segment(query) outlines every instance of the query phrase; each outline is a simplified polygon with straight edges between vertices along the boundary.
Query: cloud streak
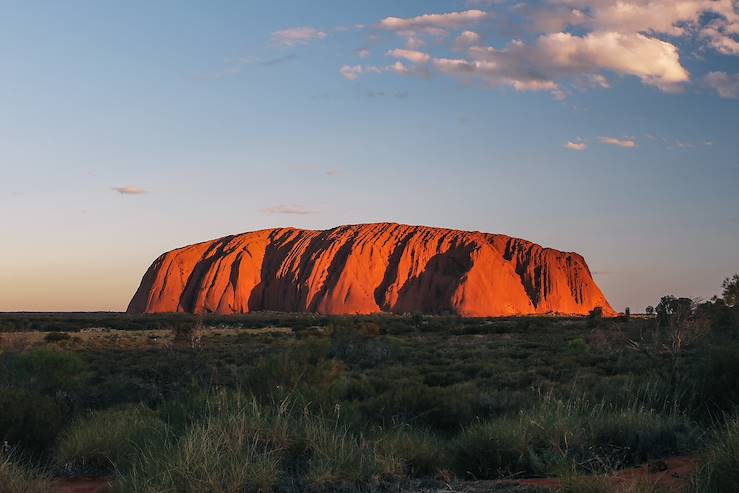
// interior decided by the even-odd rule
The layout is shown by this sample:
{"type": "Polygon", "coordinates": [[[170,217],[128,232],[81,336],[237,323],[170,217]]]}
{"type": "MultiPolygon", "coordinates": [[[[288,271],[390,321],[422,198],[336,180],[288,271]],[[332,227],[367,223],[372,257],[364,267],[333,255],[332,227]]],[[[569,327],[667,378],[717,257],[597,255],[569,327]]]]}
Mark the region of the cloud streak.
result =
{"type": "Polygon", "coordinates": [[[603,136],[598,139],[602,144],[618,146],[624,148],[635,148],[639,145],[632,139],[620,139],[612,137],[603,136]]]}
{"type": "Polygon", "coordinates": [[[287,46],[306,45],[313,41],[326,38],[327,33],[312,27],[302,26],[273,32],[271,35],[271,39],[274,44],[281,46],[287,46]]]}
{"type": "Polygon", "coordinates": [[[112,189],[120,194],[125,195],[139,195],[143,194],[148,193],[148,191],[138,187],[132,186],[124,186],[122,187],[113,187],[112,189]]]}
{"type": "Polygon", "coordinates": [[[583,151],[587,149],[587,144],[586,144],[582,142],[574,142],[568,141],[563,147],[570,150],[577,151],[583,151]]]}
{"type": "Polygon", "coordinates": [[[474,23],[479,22],[490,16],[490,14],[481,10],[474,9],[460,12],[454,12],[439,14],[427,14],[409,18],[387,17],[378,24],[381,29],[396,31],[422,30],[445,29],[457,28],[474,23]]]}

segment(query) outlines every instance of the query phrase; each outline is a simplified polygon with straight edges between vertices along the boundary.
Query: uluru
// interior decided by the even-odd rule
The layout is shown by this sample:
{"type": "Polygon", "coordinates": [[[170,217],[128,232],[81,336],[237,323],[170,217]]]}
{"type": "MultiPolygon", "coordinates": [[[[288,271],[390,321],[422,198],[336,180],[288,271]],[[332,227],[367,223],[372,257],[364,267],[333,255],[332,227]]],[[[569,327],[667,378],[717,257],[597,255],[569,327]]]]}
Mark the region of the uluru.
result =
{"type": "Polygon", "coordinates": [[[505,235],[389,223],[342,226],[326,230],[275,228],[229,236],[184,247],[163,254],[149,267],[128,307],[128,313],[153,313],[174,312],[236,314],[264,311],[307,312],[331,315],[350,314],[400,313],[454,314],[466,317],[485,317],[548,314],[585,315],[600,306],[606,316],[616,314],[594,280],[584,258],[576,253],[559,251],[505,235]]]}

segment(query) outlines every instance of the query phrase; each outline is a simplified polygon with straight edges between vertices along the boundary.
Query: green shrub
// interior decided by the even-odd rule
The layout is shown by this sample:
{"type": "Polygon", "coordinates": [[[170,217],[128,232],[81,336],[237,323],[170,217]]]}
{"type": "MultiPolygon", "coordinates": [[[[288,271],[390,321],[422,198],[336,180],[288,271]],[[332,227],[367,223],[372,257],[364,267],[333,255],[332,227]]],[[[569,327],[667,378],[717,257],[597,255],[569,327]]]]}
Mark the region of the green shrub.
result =
{"type": "Polygon", "coordinates": [[[375,420],[387,426],[400,423],[407,423],[416,426],[424,426],[438,431],[450,433],[458,431],[461,427],[470,423],[478,414],[480,406],[480,396],[477,387],[471,384],[463,384],[446,387],[431,387],[421,384],[405,384],[399,381],[388,391],[370,398],[362,404],[363,411],[368,420],[375,420]]]}
{"type": "Polygon", "coordinates": [[[56,463],[75,468],[126,469],[131,465],[140,449],[152,447],[163,442],[164,432],[164,425],[154,412],[142,406],[116,410],[95,411],[80,419],[66,430],[60,437],[55,453],[56,463]]]}
{"type": "Polygon", "coordinates": [[[586,353],[590,350],[589,346],[583,338],[579,337],[569,340],[566,346],[566,351],[570,353],[577,354],[586,353]]]}
{"type": "Polygon", "coordinates": [[[537,475],[561,473],[572,470],[587,472],[601,472],[641,463],[647,460],[695,449],[700,441],[694,426],[685,417],[666,415],[636,407],[612,408],[602,403],[593,404],[583,399],[561,401],[547,395],[533,408],[522,412],[516,417],[500,418],[473,424],[457,437],[452,444],[452,462],[458,474],[484,479],[500,477],[522,473],[537,475]]]}
{"type": "Polygon", "coordinates": [[[0,450],[0,492],[5,493],[44,493],[49,492],[51,486],[48,478],[45,474],[34,468],[16,461],[13,456],[0,450]]]}
{"type": "Polygon", "coordinates": [[[462,432],[454,441],[451,446],[452,463],[455,471],[462,476],[478,479],[485,479],[503,477],[528,471],[529,463],[527,437],[516,419],[500,419],[492,421],[474,424],[462,432]]]}
{"type": "Polygon", "coordinates": [[[695,493],[720,493],[734,491],[739,483],[739,418],[735,417],[726,427],[716,432],[713,442],[706,452],[698,473],[694,479],[691,490],[695,493]]]}
{"type": "Polygon", "coordinates": [[[56,342],[65,341],[71,339],[71,337],[69,334],[61,332],[50,332],[43,338],[47,342],[56,342]]]}
{"type": "Polygon", "coordinates": [[[239,493],[271,490],[279,481],[281,457],[289,448],[290,426],[287,406],[283,402],[275,412],[267,412],[254,401],[238,394],[221,393],[208,398],[206,417],[196,422],[180,437],[169,435],[160,450],[141,450],[137,460],[128,472],[120,476],[118,482],[118,491],[127,493],[176,491],[180,493],[196,493],[204,491],[215,493],[239,493]]]}
{"type": "Polygon", "coordinates": [[[426,430],[403,427],[381,433],[378,442],[381,457],[391,457],[401,462],[402,469],[401,474],[412,477],[423,477],[434,476],[446,468],[448,460],[446,450],[446,445],[438,436],[426,430]]]}
{"type": "Polygon", "coordinates": [[[739,364],[739,345],[735,344],[712,348],[703,355],[698,366],[690,374],[689,379],[693,386],[696,411],[699,416],[718,417],[725,413],[732,415],[739,409],[739,364]]]}
{"type": "Polygon", "coordinates": [[[87,368],[80,356],[75,353],[42,349],[38,349],[19,355],[13,363],[14,375],[17,385],[38,390],[44,393],[51,394],[61,391],[68,392],[77,388],[89,375],[87,368]]]}
{"type": "Polygon", "coordinates": [[[0,389],[0,443],[5,442],[18,449],[20,453],[36,456],[44,455],[49,449],[64,426],[64,415],[61,408],[54,399],[40,394],[36,392],[16,389],[0,389]]]}
{"type": "Polygon", "coordinates": [[[377,477],[380,473],[391,475],[398,473],[400,468],[399,463],[395,461],[386,461],[382,464],[386,470],[381,470],[375,446],[363,436],[353,434],[346,425],[341,424],[338,419],[324,416],[307,416],[303,424],[307,449],[309,454],[306,478],[310,483],[317,487],[329,487],[348,482],[367,482],[377,477]]]}

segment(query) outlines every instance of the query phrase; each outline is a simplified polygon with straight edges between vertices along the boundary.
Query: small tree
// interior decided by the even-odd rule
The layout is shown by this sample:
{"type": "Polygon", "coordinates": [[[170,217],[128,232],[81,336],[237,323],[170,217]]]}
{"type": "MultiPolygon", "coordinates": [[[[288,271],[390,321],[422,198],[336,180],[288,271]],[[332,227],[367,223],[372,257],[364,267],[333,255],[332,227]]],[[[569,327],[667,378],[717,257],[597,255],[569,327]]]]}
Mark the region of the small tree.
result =
{"type": "Polygon", "coordinates": [[[662,362],[666,356],[666,364],[664,368],[664,375],[669,383],[671,389],[675,390],[680,379],[682,370],[682,360],[686,348],[696,342],[709,332],[709,325],[706,319],[695,317],[695,303],[690,298],[677,298],[671,295],[662,297],[659,304],[655,307],[656,316],[650,331],[642,335],[639,341],[631,340],[626,341],[632,349],[662,362]]]}
{"type": "Polygon", "coordinates": [[[739,274],[734,274],[731,278],[727,278],[723,281],[722,285],[723,291],[723,298],[724,302],[727,306],[734,307],[739,306],[739,274]]]}
{"type": "Polygon", "coordinates": [[[650,305],[645,308],[645,313],[650,316],[654,314],[655,310],[653,306],[650,305]]]}

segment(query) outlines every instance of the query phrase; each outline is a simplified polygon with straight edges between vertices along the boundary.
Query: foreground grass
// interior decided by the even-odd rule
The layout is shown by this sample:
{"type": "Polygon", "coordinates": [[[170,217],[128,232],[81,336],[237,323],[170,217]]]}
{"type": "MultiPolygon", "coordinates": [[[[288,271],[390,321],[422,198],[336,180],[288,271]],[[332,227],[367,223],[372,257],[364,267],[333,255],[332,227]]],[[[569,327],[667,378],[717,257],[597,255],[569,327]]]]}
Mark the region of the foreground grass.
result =
{"type": "MultiPolygon", "coordinates": [[[[631,350],[624,342],[649,329],[649,320],[518,319],[480,320],[445,317],[346,317],[325,320],[307,316],[296,320],[227,319],[244,324],[237,329],[222,327],[204,331],[199,345],[173,343],[178,330],[124,331],[128,318],[121,319],[121,330],[97,330],[81,333],[47,333],[31,344],[11,344],[18,334],[0,333],[0,369],[5,378],[0,384],[0,437],[34,463],[66,475],[115,474],[120,492],[350,491],[401,488],[415,482],[558,476],[570,487],[596,492],[600,480],[616,469],[701,450],[719,412],[732,415],[739,386],[733,376],[739,369],[739,346],[723,336],[689,348],[682,357],[679,386],[665,378],[668,359],[631,350]],[[258,321],[259,331],[246,326],[258,321]]],[[[717,454],[701,471],[706,485],[731,475],[717,454]]]]}
{"type": "Polygon", "coordinates": [[[715,433],[713,442],[706,451],[700,469],[693,482],[691,492],[696,493],[718,493],[734,491],[739,487],[739,418],[735,418],[724,427],[715,433]]]}
{"type": "Polygon", "coordinates": [[[48,477],[42,472],[30,465],[17,460],[11,454],[0,452],[0,492],[5,493],[45,493],[50,491],[50,483],[48,477]]]}
{"type": "Polygon", "coordinates": [[[546,476],[572,472],[585,473],[602,472],[697,448],[700,439],[696,428],[687,418],[634,407],[616,408],[579,399],[560,401],[546,394],[534,407],[517,415],[479,421],[450,436],[407,424],[389,427],[358,426],[336,409],[331,412],[296,405],[298,398],[262,403],[255,396],[223,390],[196,401],[193,421],[185,427],[170,425],[155,412],[139,408],[98,413],[79,421],[62,436],[58,448],[58,460],[70,464],[107,464],[118,474],[117,490],[124,493],[171,491],[186,492],[206,491],[224,493],[310,487],[317,490],[370,489],[387,482],[397,482],[416,477],[456,477],[462,479],[492,479],[522,476],[546,476]]]}

